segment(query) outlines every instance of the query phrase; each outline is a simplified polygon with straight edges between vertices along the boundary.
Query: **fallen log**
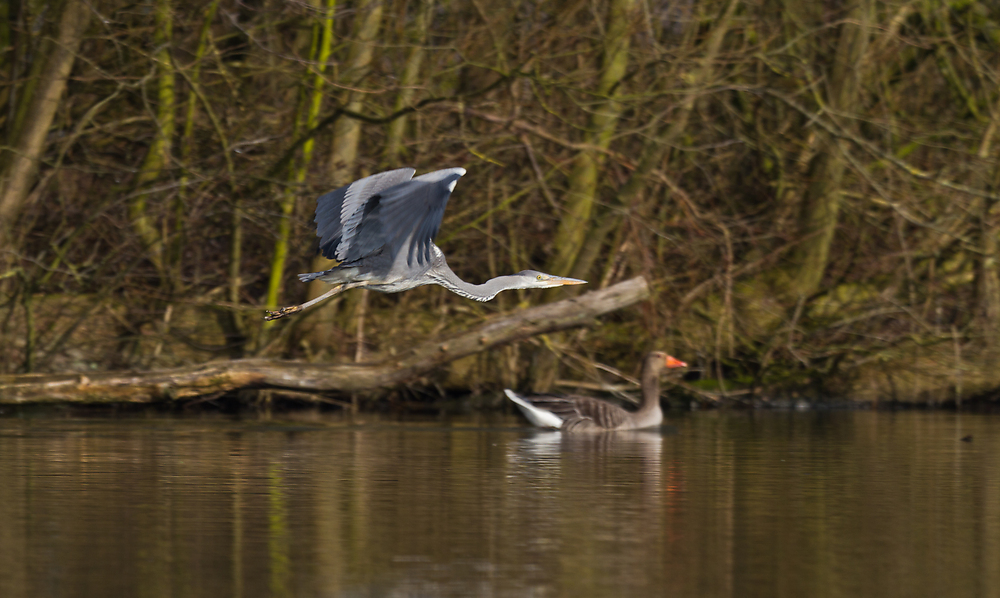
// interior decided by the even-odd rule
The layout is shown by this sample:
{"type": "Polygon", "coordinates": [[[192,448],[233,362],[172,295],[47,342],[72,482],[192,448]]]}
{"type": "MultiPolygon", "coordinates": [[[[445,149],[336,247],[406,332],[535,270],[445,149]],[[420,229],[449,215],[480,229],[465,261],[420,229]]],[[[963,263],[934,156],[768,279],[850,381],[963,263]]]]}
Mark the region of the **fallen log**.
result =
{"type": "Polygon", "coordinates": [[[388,360],[372,364],[343,364],[311,363],[271,359],[249,359],[213,362],[202,365],[143,372],[106,372],[90,374],[32,374],[0,376],[0,404],[52,402],[94,403],[147,403],[183,399],[229,392],[244,388],[272,388],[303,392],[357,392],[393,386],[424,374],[448,362],[504,344],[549,332],[588,324],[597,316],[632,305],[649,297],[648,285],[641,276],[604,289],[492,319],[470,330],[447,339],[426,342],[388,360]]]}

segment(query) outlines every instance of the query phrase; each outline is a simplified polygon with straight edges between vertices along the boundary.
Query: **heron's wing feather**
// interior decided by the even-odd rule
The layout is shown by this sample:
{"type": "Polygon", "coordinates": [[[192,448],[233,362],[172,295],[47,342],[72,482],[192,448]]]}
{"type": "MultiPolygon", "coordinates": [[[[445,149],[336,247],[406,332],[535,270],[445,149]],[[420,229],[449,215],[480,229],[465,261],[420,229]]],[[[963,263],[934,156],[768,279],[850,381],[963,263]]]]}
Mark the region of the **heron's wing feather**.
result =
{"type": "Polygon", "coordinates": [[[449,197],[454,187],[443,182],[453,175],[463,176],[466,170],[460,168],[451,168],[425,174],[384,191],[379,201],[380,218],[386,243],[391,250],[394,258],[404,247],[408,252],[407,259],[408,265],[429,263],[431,256],[431,245],[438,232],[449,197]]]}
{"type": "MultiPolygon", "coordinates": [[[[315,218],[317,228],[316,233],[320,240],[320,249],[325,257],[343,262],[363,257],[362,248],[358,246],[357,240],[361,232],[370,225],[375,227],[365,235],[369,240],[380,235],[380,223],[377,217],[370,223],[366,222],[366,214],[370,214],[375,207],[372,199],[384,190],[410,180],[415,172],[413,168],[401,168],[369,176],[318,197],[315,218]]],[[[381,242],[375,248],[381,247],[381,242]]]]}
{"type": "Polygon", "coordinates": [[[372,255],[382,250],[387,243],[381,217],[381,194],[370,199],[365,206],[364,212],[361,219],[361,225],[357,228],[350,246],[350,251],[345,252],[343,262],[353,262],[372,255]]]}

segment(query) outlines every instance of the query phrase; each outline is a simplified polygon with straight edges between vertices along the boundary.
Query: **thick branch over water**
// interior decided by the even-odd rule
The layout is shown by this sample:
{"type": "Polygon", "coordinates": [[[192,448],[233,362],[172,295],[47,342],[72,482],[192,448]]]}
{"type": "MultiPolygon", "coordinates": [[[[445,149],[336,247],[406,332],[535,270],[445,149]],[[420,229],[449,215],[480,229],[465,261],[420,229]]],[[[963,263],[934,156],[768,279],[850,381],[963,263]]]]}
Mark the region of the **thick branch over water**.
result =
{"type": "Polygon", "coordinates": [[[109,372],[90,375],[24,375],[0,376],[0,405],[30,402],[68,402],[91,403],[121,402],[142,403],[181,399],[227,392],[248,387],[285,389],[316,392],[334,391],[351,392],[390,387],[428,372],[448,362],[510,342],[561,329],[586,325],[597,316],[632,305],[647,298],[650,292],[644,278],[638,277],[601,290],[496,318],[451,338],[426,342],[388,361],[372,364],[342,364],[310,363],[265,359],[252,359],[216,362],[205,365],[146,372],[109,372]]]}

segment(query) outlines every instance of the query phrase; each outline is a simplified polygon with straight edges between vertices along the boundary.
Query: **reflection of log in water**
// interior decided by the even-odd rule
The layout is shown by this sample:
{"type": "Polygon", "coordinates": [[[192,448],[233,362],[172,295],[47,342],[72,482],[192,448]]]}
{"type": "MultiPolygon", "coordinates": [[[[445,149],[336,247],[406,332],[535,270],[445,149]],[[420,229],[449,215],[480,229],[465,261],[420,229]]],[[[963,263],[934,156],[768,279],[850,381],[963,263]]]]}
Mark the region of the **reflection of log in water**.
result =
{"type": "Polygon", "coordinates": [[[468,331],[448,339],[429,341],[389,360],[374,364],[346,364],[306,363],[266,359],[250,359],[211,363],[207,365],[146,372],[109,372],[90,375],[26,375],[0,376],[0,403],[45,402],[121,402],[144,403],[219,394],[250,387],[287,389],[301,392],[362,391],[391,386],[424,374],[448,362],[510,342],[557,330],[589,324],[594,317],[643,301],[650,293],[644,278],[638,277],[598,291],[525,310],[489,321],[468,331]]]}

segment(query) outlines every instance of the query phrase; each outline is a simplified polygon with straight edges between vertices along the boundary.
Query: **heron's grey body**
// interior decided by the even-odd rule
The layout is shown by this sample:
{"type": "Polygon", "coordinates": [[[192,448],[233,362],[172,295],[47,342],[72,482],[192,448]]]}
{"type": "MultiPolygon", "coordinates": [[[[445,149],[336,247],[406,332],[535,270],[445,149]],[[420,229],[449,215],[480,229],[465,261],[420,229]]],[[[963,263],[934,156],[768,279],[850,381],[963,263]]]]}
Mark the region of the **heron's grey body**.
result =
{"type": "Polygon", "coordinates": [[[310,302],[268,313],[269,320],[293,313],[349,288],[363,287],[382,292],[394,293],[429,284],[438,284],[464,297],[480,301],[492,300],[502,290],[520,288],[548,288],[570,284],[581,284],[586,281],[549,275],[531,270],[492,279],[481,285],[471,284],[461,280],[449,267],[442,251],[434,244],[447,202],[458,181],[466,172],[464,168],[449,168],[414,177],[414,168],[402,168],[369,176],[326,194],[318,198],[315,219],[322,255],[339,263],[327,271],[299,274],[300,281],[321,280],[337,286],[329,292],[310,302]]]}

